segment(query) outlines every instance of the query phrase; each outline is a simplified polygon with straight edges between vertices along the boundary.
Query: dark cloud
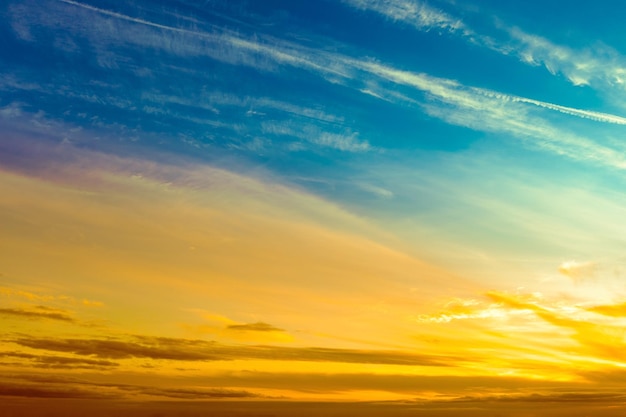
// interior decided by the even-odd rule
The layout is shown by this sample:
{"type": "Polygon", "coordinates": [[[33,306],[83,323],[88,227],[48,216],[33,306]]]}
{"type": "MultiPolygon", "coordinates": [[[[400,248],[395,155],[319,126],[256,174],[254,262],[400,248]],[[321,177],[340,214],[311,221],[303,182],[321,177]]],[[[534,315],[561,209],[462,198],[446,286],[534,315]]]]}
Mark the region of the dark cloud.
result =
{"type": "Polygon", "coordinates": [[[60,386],[21,384],[17,384],[13,381],[8,382],[0,382],[0,396],[28,397],[29,398],[58,398],[109,399],[114,398],[117,396],[93,390],[88,390],[72,386],[60,386]]]}
{"type": "Polygon", "coordinates": [[[556,390],[576,390],[585,387],[584,383],[565,381],[549,381],[509,376],[473,376],[384,374],[362,373],[324,373],[292,372],[286,373],[245,371],[198,377],[190,376],[186,378],[188,382],[209,383],[215,386],[222,385],[232,387],[252,387],[268,389],[283,389],[288,386],[290,390],[305,392],[317,392],[321,393],[355,391],[382,391],[416,395],[420,392],[436,392],[443,395],[463,395],[478,392],[504,392],[517,393],[530,391],[535,392],[552,392],[556,390]]]}
{"type": "Polygon", "coordinates": [[[188,361],[205,361],[253,359],[262,359],[288,361],[304,361],[385,364],[417,366],[449,366],[464,359],[457,357],[443,357],[390,350],[374,350],[340,349],[316,347],[306,347],[302,348],[260,345],[225,345],[210,341],[136,336],[129,341],[105,339],[66,339],[19,337],[11,341],[17,344],[35,349],[70,353],[107,359],[142,358],[188,361]]]}
{"type": "MultiPolygon", "coordinates": [[[[189,341],[181,339],[177,345],[165,338],[152,338],[149,343],[137,343],[115,340],[89,339],[47,339],[21,338],[13,341],[17,344],[35,349],[74,353],[78,355],[94,356],[107,359],[141,358],[164,359],[189,361],[206,360],[220,360],[221,356],[211,353],[212,344],[208,342],[189,341]],[[202,347],[208,348],[203,351],[202,347]]],[[[148,338],[141,338],[148,342],[148,338]]]]}
{"type": "Polygon", "coordinates": [[[207,399],[230,399],[253,398],[258,398],[262,396],[249,392],[245,391],[221,389],[184,389],[168,388],[170,389],[156,388],[138,387],[136,390],[143,394],[164,397],[182,399],[192,399],[196,400],[207,399]]]}
{"type": "Polygon", "coordinates": [[[553,417],[587,416],[602,417],[623,417],[625,410],[624,405],[586,404],[499,402],[461,403],[377,402],[336,402],[268,401],[249,399],[212,401],[209,406],[206,401],[176,400],[131,402],[133,401],[87,401],[80,399],[49,401],[45,399],[29,398],[27,402],[19,401],[5,397],[1,409],[8,415],[31,417],[82,417],[87,415],[91,417],[140,417],[173,416],[200,417],[258,417],[262,416],[285,417],[316,417],[323,416],[346,417],[482,417],[526,417],[530,416],[553,417]]]}
{"type": "Polygon", "coordinates": [[[255,323],[232,325],[227,326],[227,329],[231,330],[242,331],[251,331],[272,332],[276,331],[279,332],[283,332],[284,330],[273,326],[270,324],[262,322],[257,322],[255,323]]]}
{"type": "Polygon", "coordinates": [[[541,393],[496,395],[466,396],[455,398],[445,402],[509,402],[532,403],[538,402],[541,403],[582,403],[586,404],[597,403],[623,403],[626,399],[626,395],[622,392],[567,392],[563,393],[559,392],[552,392],[548,393],[541,393]]]}
{"type": "Polygon", "coordinates": [[[116,362],[105,360],[82,358],[76,358],[57,356],[36,355],[19,352],[0,352],[0,357],[26,359],[35,363],[38,367],[47,368],[72,369],[79,368],[109,368],[119,366],[116,362]]]}
{"type": "MultiPolygon", "coordinates": [[[[383,416],[412,417],[438,416],[443,417],[461,416],[472,417],[498,416],[519,417],[533,415],[545,417],[578,415],[611,416],[623,416],[626,395],[618,389],[604,391],[591,389],[574,390],[551,383],[547,386],[538,386],[547,381],[525,381],[530,383],[525,388],[521,378],[512,386],[506,382],[516,378],[500,378],[504,385],[497,390],[482,377],[473,382],[471,377],[462,377],[464,386],[472,387],[467,396],[441,395],[436,399],[420,399],[400,401],[326,402],[268,401],[258,401],[266,397],[244,390],[218,388],[209,380],[202,383],[203,388],[189,387],[151,387],[139,385],[98,382],[72,377],[37,374],[4,375],[0,380],[0,394],[5,412],[5,404],[23,410],[16,405],[23,404],[31,407],[35,404],[43,405],[44,414],[13,413],[17,415],[76,416],[80,415],[103,416],[139,416],[170,415],[203,416],[207,415],[248,417],[264,415],[313,417],[321,415],[379,417],[383,416]],[[83,401],[79,403],[68,402],[38,403],[51,398],[83,401]],[[49,413],[53,404],[65,404],[55,412],[49,413]],[[27,398],[29,402],[17,402],[13,398],[27,398]],[[209,410],[206,401],[212,401],[209,410]],[[153,397],[154,401],[147,401],[147,397],[153,397]],[[106,412],[98,412],[104,408],[108,408],[106,412]],[[107,400],[86,402],[85,400],[107,400]]],[[[429,392],[444,382],[445,377],[434,377],[443,379],[430,387],[429,392]]],[[[359,375],[341,375],[357,382],[359,375]]],[[[366,386],[356,384],[353,389],[361,389],[366,386]]],[[[385,375],[390,381],[397,376],[385,375]]],[[[274,376],[267,374],[268,381],[274,376]]],[[[421,387],[415,385],[416,392],[421,387]]]]}
{"type": "Polygon", "coordinates": [[[63,321],[68,322],[73,322],[75,321],[66,311],[42,306],[36,306],[35,309],[9,308],[0,308],[0,316],[15,317],[29,319],[46,319],[63,321]]]}
{"type": "Polygon", "coordinates": [[[20,375],[9,375],[10,379],[0,382],[0,396],[15,396],[39,398],[105,398],[114,399],[131,398],[138,395],[169,398],[195,400],[228,399],[261,398],[265,396],[242,390],[225,389],[220,387],[196,388],[160,387],[128,384],[102,383],[71,377],[54,376],[31,374],[24,374],[20,375]]]}

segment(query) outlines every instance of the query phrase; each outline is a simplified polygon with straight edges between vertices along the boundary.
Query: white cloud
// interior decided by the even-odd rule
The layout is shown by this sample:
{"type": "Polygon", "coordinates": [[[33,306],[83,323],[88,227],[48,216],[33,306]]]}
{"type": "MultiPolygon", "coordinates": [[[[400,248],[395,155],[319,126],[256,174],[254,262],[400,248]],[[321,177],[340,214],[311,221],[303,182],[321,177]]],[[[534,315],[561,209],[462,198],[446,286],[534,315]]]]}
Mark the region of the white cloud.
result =
{"type": "MultiPolygon", "coordinates": [[[[502,23],[496,23],[497,28],[503,30],[510,38],[497,40],[483,33],[479,33],[455,16],[436,9],[422,2],[415,0],[344,0],[344,2],[357,9],[373,11],[390,19],[408,24],[419,30],[439,29],[461,36],[468,41],[501,54],[517,56],[523,63],[535,66],[543,65],[552,75],[562,74],[575,86],[591,86],[611,95],[616,87],[622,93],[626,87],[626,59],[614,49],[606,45],[596,44],[591,47],[577,49],[555,43],[541,36],[528,33],[516,27],[510,27],[502,23]]],[[[621,104],[621,96],[616,103],[621,104]]]]}
{"type": "MultiPolygon", "coordinates": [[[[291,121],[282,123],[276,122],[266,122],[262,124],[262,129],[263,133],[290,137],[294,139],[299,139],[322,147],[326,147],[349,152],[365,152],[375,149],[365,140],[359,139],[359,133],[348,130],[338,132],[330,132],[323,130],[316,126],[308,124],[302,124],[291,121]]],[[[303,143],[297,143],[296,147],[291,147],[291,150],[302,150],[303,143]]]]}
{"type": "MultiPolygon", "coordinates": [[[[529,104],[569,115],[611,124],[626,124],[626,119],[620,116],[567,107],[556,104],[465,86],[455,81],[397,69],[368,59],[358,59],[342,54],[303,46],[272,38],[259,36],[248,39],[232,32],[220,31],[209,32],[165,25],[90,6],[70,0],[61,0],[66,4],[83,10],[90,15],[92,25],[87,27],[69,22],[71,29],[91,37],[94,44],[109,50],[111,41],[149,48],[164,49],[172,54],[190,56],[205,56],[235,65],[249,66],[264,71],[286,66],[307,70],[332,82],[337,82],[367,94],[402,103],[419,106],[430,115],[451,123],[483,131],[507,133],[520,139],[528,146],[581,161],[588,161],[618,169],[626,169],[626,160],[623,153],[592,140],[557,127],[538,116],[529,114],[525,106],[529,104]],[[397,84],[410,88],[398,94],[397,84]],[[94,12],[101,18],[93,18],[94,12]]],[[[348,0],[349,4],[357,8],[373,10],[398,19],[411,15],[419,27],[435,26],[452,30],[465,27],[454,18],[418,2],[405,1],[348,0]]],[[[346,151],[358,152],[370,150],[372,146],[353,132],[299,131],[288,127],[286,132],[277,134],[288,134],[310,143],[346,151]]],[[[545,40],[513,30],[513,35],[527,47],[520,52],[529,63],[541,58],[554,67],[570,61],[574,56],[571,50],[555,47],[545,40]]],[[[250,104],[279,110],[324,121],[340,120],[324,112],[268,99],[251,99],[250,104]]],[[[584,56],[572,64],[572,75],[582,79],[593,79],[587,76],[602,67],[597,61],[586,62],[584,56]]],[[[41,18],[41,24],[58,25],[54,20],[41,18]]]]}
{"type": "Polygon", "coordinates": [[[608,87],[618,87],[622,89],[626,78],[626,60],[610,47],[603,45],[596,45],[592,48],[586,48],[577,50],[563,45],[558,45],[543,37],[527,33],[518,28],[512,28],[507,31],[517,44],[514,52],[525,62],[536,65],[542,64],[553,74],[561,73],[573,84],[578,86],[585,85],[590,85],[604,89],[608,87]]]}
{"type": "Polygon", "coordinates": [[[454,81],[400,70],[373,62],[355,62],[355,66],[359,66],[370,73],[398,84],[406,85],[427,93],[432,102],[421,105],[423,109],[430,115],[454,124],[471,128],[476,130],[509,133],[522,140],[527,146],[552,152],[575,160],[592,162],[613,168],[626,169],[626,159],[622,152],[602,145],[592,140],[557,127],[539,117],[529,115],[524,106],[519,105],[526,103],[567,114],[603,122],[623,124],[626,120],[618,116],[570,108],[540,101],[503,94],[484,89],[468,88],[454,81]]]}
{"type": "Polygon", "coordinates": [[[558,269],[560,273],[564,275],[569,277],[575,281],[583,280],[583,279],[591,277],[594,275],[597,267],[595,263],[591,262],[579,262],[575,260],[571,260],[563,262],[558,269]]]}
{"type": "Polygon", "coordinates": [[[344,2],[357,9],[373,11],[395,21],[401,21],[417,28],[427,30],[433,28],[442,29],[450,32],[461,31],[466,33],[470,32],[460,19],[455,18],[444,12],[419,1],[405,0],[344,0],[344,2]]]}
{"type": "Polygon", "coordinates": [[[391,191],[385,188],[368,183],[363,182],[359,182],[355,184],[361,189],[382,198],[390,198],[394,197],[394,193],[391,191]]]}
{"type": "Polygon", "coordinates": [[[357,152],[370,151],[371,147],[368,141],[360,140],[358,137],[358,133],[354,132],[346,135],[325,132],[321,132],[318,134],[312,133],[309,137],[309,139],[312,143],[344,151],[357,152]]]}

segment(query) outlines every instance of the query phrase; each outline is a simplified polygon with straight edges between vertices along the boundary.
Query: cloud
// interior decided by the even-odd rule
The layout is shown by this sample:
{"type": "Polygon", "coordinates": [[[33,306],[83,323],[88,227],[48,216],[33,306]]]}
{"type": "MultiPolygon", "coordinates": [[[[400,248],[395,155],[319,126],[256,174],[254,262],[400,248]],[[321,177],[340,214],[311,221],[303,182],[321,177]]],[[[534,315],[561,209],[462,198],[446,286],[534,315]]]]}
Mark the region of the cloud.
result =
{"type": "Polygon", "coordinates": [[[434,8],[423,2],[416,0],[343,0],[343,2],[357,9],[372,11],[380,14],[394,21],[400,21],[415,27],[421,30],[437,29],[441,29],[451,33],[460,32],[468,36],[471,32],[462,21],[440,10],[434,8]]]}
{"type": "Polygon", "coordinates": [[[568,115],[603,123],[626,125],[626,118],[617,115],[580,109],[560,105],[528,98],[491,91],[486,89],[472,88],[472,90],[478,94],[498,99],[504,101],[516,102],[530,104],[543,108],[551,110],[568,115]]]}
{"type": "Polygon", "coordinates": [[[0,396],[24,397],[33,398],[70,398],[93,399],[109,399],[116,398],[117,396],[95,391],[86,390],[76,387],[56,387],[36,385],[18,385],[13,382],[7,383],[0,382],[0,396]]]}
{"type": "Polygon", "coordinates": [[[283,332],[284,330],[273,326],[267,323],[261,322],[255,322],[257,323],[241,324],[232,324],[227,326],[227,329],[237,331],[250,331],[271,332],[283,332]]]}
{"type": "Polygon", "coordinates": [[[75,320],[66,311],[43,306],[37,306],[33,309],[13,308],[0,308],[0,316],[29,319],[45,319],[69,322],[74,322],[75,320]]]}
{"type": "Polygon", "coordinates": [[[626,317],[626,302],[624,303],[603,305],[599,305],[586,308],[586,310],[591,312],[596,313],[607,316],[617,318],[626,317]]]}
{"type": "MultiPolygon", "coordinates": [[[[552,125],[544,118],[528,114],[526,106],[535,106],[569,115],[611,124],[625,124],[626,119],[621,116],[568,107],[553,103],[464,86],[454,81],[399,70],[368,59],[361,59],[318,48],[307,47],[270,37],[246,38],[240,34],[216,29],[212,32],[171,26],[134,17],[70,0],[64,0],[62,10],[49,11],[63,16],[69,13],[67,5],[88,14],[73,21],[93,20],[93,28],[88,29],[82,24],[71,29],[91,38],[95,45],[101,44],[104,32],[108,39],[125,45],[129,43],[144,48],[165,49],[172,54],[198,57],[205,56],[227,63],[252,67],[264,72],[283,66],[303,69],[335,83],[383,97],[399,99],[395,91],[397,87],[376,87],[390,82],[416,88],[424,97],[417,97],[418,106],[429,115],[447,122],[476,130],[512,134],[529,148],[545,151],[578,161],[589,162],[621,170],[626,168],[626,159],[621,151],[581,135],[552,125]]],[[[287,145],[286,150],[304,150],[310,144],[350,152],[367,152],[376,148],[367,141],[360,138],[358,133],[348,129],[343,132],[311,127],[304,131],[287,125],[270,128],[277,135],[288,135],[301,140],[287,145]]],[[[462,28],[467,37],[470,32],[456,20],[421,3],[402,0],[384,2],[371,0],[350,0],[349,4],[357,8],[377,11],[395,19],[404,16],[414,16],[419,27],[432,25],[443,28],[462,28]]],[[[189,116],[181,113],[173,116],[195,123],[214,125],[222,122],[189,116]]],[[[324,118],[328,115],[301,108],[292,108],[294,112],[324,118]]],[[[40,16],[43,26],[55,27],[55,20],[40,16]]],[[[268,106],[289,111],[289,105],[267,102],[268,106]]],[[[254,151],[260,151],[258,141],[242,148],[254,151]]],[[[14,20],[26,19],[25,13],[15,13],[14,20]]],[[[29,15],[28,21],[39,19],[29,15]]]]}
{"type": "Polygon", "coordinates": [[[52,300],[55,298],[50,295],[42,295],[27,291],[6,287],[0,287],[0,295],[10,297],[16,297],[25,298],[32,301],[47,301],[52,300]]]}
{"type": "Polygon", "coordinates": [[[116,367],[120,364],[106,360],[100,360],[84,358],[79,358],[56,356],[36,355],[20,352],[0,352],[0,357],[22,359],[29,360],[38,368],[69,369],[100,369],[116,367]]]}
{"type": "Polygon", "coordinates": [[[580,388],[585,383],[568,381],[551,381],[507,375],[437,375],[357,372],[353,373],[332,372],[277,372],[238,371],[221,373],[207,377],[190,377],[190,382],[200,381],[204,380],[214,385],[222,384],[234,387],[255,387],[261,389],[280,389],[286,386],[302,392],[383,391],[421,396],[425,401],[435,391],[442,396],[479,392],[490,393],[497,392],[515,394],[521,394],[527,391],[547,393],[553,390],[560,390],[580,388]]]}
{"type": "MultiPolygon", "coordinates": [[[[188,100],[182,103],[189,105],[197,105],[198,101],[208,103],[210,109],[213,109],[218,112],[220,107],[235,107],[246,108],[254,113],[259,110],[268,111],[277,111],[306,119],[336,124],[341,124],[345,122],[344,117],[327,113],[321,109],[302,106],[290,102],[282,101],[269,97],[240,96],[218,91],[215,91],[201,94],[196,101],[192,102],[188,100]]],[[[179,97],[168,97],[161,100],[179,102],[184,99],[179,97]]],[[[153,95],[146,95],[146,99],[153,95]]]]}
{"type": "Polygon", "coordinates": [[[580,281],[589,278],[593,277],[597,269],[597,265],[592,262],[580,262],[573,260],[563,262],[559,267],[558,271],[562,274],[569,277],[575,281],[580,281]]]}
{"type": "Polygon", "coordinates": [[[395,193],[385,188],[374,185],[369,183],[361,182],[357,182],[355,185],[362,190],[375,195],[382,198],[393,198],[395,193]]]}
{"type": "Polygon", "coordinates": [[[252,345],[233,346],[199,340],[180,339],[157,337],[136,336],[133,341],[94,339],[31,338],[17,337],[11,341],[21,346],[34,349],[73,353],[77,355],[90,356],[106,359],[146,358],[185,361],[224,361],[254,359],[263,359],[293,361],[331,362],[346,363],[365,363],[414,366],[451,366],[451,361],[459,358],[424,355],[402,351],[386,350],[367,350],[314,347],[291,347],[252,345]]]}
{"type": "MultiPolygon", "coordinates": [[[[229,64],[250,66],[262,70],[271,71],[275,69],[277,64],[298,67],[330,75],[344,76],[333,62],[322,53],[317,53],[314,49],[306,48],[307,54],[302,54],[302,48],[287,42],[280,42],[271,37],[264,41],[258,38],[246,39],[233,32],[219,30],[215,27],[213,32],[208,32],[172,26],[130,16],[109,10],[70,0],[60,0],[64,4],[81,9],[86,13],[85,18],[90,19],[97,30],[84,32],[81,26],[73,26],[74,30],[80,31],[91,37],[95,45],[102,44],[102,34],[110,34],[109,41],[114,40],[122,44],[133,44],[166,51],[179,56],[207,56],[229,64]],[[131,23],[127,26],[117,25],[113,22],[131,23]],[[164,34],[173,35],[165,38],[164,34]],[[99,37],[94,36],[97,32],[99,37]]],[[[14,15],[14,21],[20,22],[26,20],[24,16],[14,15]]],[[[55,25],[47,19],[42,19],[49,25],[55,25]]],[[[109,48],[101,48],[109,53],[109,48]]],[[[62,15],[66,10],[59,11],[62,15]]]]}
{"type": "MultiPolygon", "coordinates": [[[[626,60],[615,50],[605,45],[596,45],[587,48],[577,49],[555,43],[544,37],[528,33],[517,27],[512,27],[503,23],[497,23],[497,28],[502,30],[511,38],[507,39],[495,39],[472,29],[460,19],[434,8],[418,0],[344,0],[345,3],[357,9],[372,11],[392,20],[402,22],[422,31],[436,28],[461,37],[469,42],[486,48],[501,54],[517,56],[523,63],[534,66],[542,65],[552,74],[562,73],[574,86],[592,85],[610,93],[612,89],[622,90],[626,89],[626,60]]],[[[617,116],[597,114],[585,111],[579,112],[565,108],[560,110],[558,105],[548,108],[578,116],[611,123],[624,124],[624,118],[617,116]]]]}
{"type": "Polygon", "coordinates": [[[541,305],[537,297],[506,294],[490,291],[487,296],[509,308],[531,311],[546,322],[557,327],[573,332],[571,336],[583,348],[578,352],[584,356],[588,355],[606,360],[621,362],[623,358],[623,350],[626,345],[624,338],[624,331],[621,326],[596,323],[585,317],[575,317],[573,313],[583,311],[585,309],[554,309],[541,305]]]}
{"type": "MultiPolygon", "coordinates": [[[[22,290],[14,288],[0,286],[0,296],[19,298],[24,298],[30,301],[51,302],[78,304],[90,307],[102,307],[104,303],[97,301],[83,298],[79,300],[73,297],[66,295],[54,295],[37,293],[30,291],[22,290]]],[[[63,310],[42,306],[38,306],[39,309],[51,311],[55,311],[61,313],[69,314],[69,312],[63,310]]]]}
{"type": "Polygon", "coordinates": [[[589,392],[584,391],[580,392],[562,392],[540,393],[518,393],[475,395],[464,396],[451,399],[443,400],[443,402],[505,402],[528,403],[582,403],[586,404],[595,403],[613,403],[622,404],[626,398],[626,395],[620,392],[589,392]]]}
{"type": "MultiPolygon", "coordinates": [[[[455,81],[402,70],[372,61],[360,61],[352,60],[352,66],[396,84],[409,86],[426,94],[426,101],[417,104],[431,116],[444,120],[449,123],[466,127],[476,130],[510,134],[519,139],[523,145],[532,149],[545,151],[575,160],[594,163],[621,170],[626,169],[626,159],[621,151],[551,124],[544,118],[530,114],[525,104],[554,109],[560,108],[560,112],[581,117],[585,111],[577,109],[570,109],[566,112],[564,107],[500,93],[488,90],[464,86],[455,81]]],[[[595,119],[611,123],[623,122],[621,117],[599,113],[595,119]]],[[[584,118],[592,118],[591,114],[587,114],[584,118]]]]}
{"type": "Polygon", "coordinates": [[[191,399],[195,400],[212,399],[231,399],[254,398],[264,397],[262,395],[256,394],[246,391],[223,389],[194,389],[172,388],[163,388],[141,387],[137,389],[141,394],[161,397],[165,397],[179,399],[191,399]]]}
{"type": "Polygon", "coordinates": [[[597,45],[592,48],[577,50],[562,45],[558,45],[543,37],[527,33],[518,28],[511,28],[507,31],[517,43],[515,52],[519,55],[523,62],[533,65],[543,64],[552,74],[561,73],[573,84],[579,86],[592,84],[603,89],[612,88],[624,89],[626,80],[626,69],[624,65],[626,61],[614,50],[606,46],[597,45]]]}
{"type": "Polygon", "coordinates": [[[78,398],[101,399],[131,399],[143,396],[177,399],[198,400],[228,399],[260,398],[265,396],[242,390],[206,387],[179,387],[153,386],[96,382],[80,378],[47,376],[34,374],[18,374],[16,375],[6,375],[0,383],[0,396],[14,396],[34,398],[78,398]]]}
{"type": "Polygon", "coordinates": [[[457,320],[472,320],[501,319],[509,317],[516,314],[507,309],[502,307],[499,303],[493,303],[487,304],[481,301],[474,299],[455,299],[446,303],[445,308],[441,311],[434,314],[423,314],[416,317],[416,321],[421,322],[446,323],[457,320]]]}
{"type": "Polygon", "coordinates": [[[317,126],[309,124],[295,123],[293,121],[280,123],[274,122],[265,122],[261,124],[263,133],[281,136],[286,136],[303,140],[303,141],[323,147],[350,152],[366,152],[372,150],[373,148],[368,141],[359,139],[359,133],[347,129],[337,132],[328,131],[317,126]]]}
{"type": "Polygon", "coordinates": [[[93,356],[108,359],[144,358],[189,361],[220,360],[222,356],[210,352],[214,350],[212,344],[207,342],[158,338],[147,341],[152,343],[137,343],[114,340],[88,339],[47,339],[19,338],[13,341],[19,345],[35,349],[72,353],[78,355],[93,356]]]}

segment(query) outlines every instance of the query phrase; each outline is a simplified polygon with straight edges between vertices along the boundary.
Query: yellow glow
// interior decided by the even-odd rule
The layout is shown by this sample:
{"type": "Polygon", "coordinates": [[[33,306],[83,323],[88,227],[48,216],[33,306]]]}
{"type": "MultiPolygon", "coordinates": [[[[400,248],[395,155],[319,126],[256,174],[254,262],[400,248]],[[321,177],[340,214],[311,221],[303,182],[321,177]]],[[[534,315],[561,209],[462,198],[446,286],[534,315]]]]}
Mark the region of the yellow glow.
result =
{"type": "MultiPolygon", "coordinates": [[[[274,185],[217,169],[164,167],[152,173],[139,161],[110,161],[99,156],[86,177],[77,166],[63,168],[73,175],[45,180],[3,172],[0,178],[2,236],[0,250],[5,255],[0,290],[0,319],[8,336],[1,346],[5,356],[0,366],[5,374],[16,373],[28,384],[30,372],[57,378],[59,369],[66,378],[89,378],[114,396],[120,390],[110,385],[121,381],[136,384],[134,400],[149,400],[162,395],[225,395],[217,388],[239,395],[241,390],[266,398],[284,397],[293,400],[409,400],[437,401],[477,395],[522,395],[524,389],[554,383],[574,389],[589,385],[596,372],[610,372],[626,365],[622,360],[623,332],[612,320],[623,317],[623,303],[594,304],[525,291],[510,293],[482,288],[402,252],[388,236],[329,203],[284,186],[274,185]]],[[[563,264],[560,272],[582,271],[582,264],[563,264]]]]}

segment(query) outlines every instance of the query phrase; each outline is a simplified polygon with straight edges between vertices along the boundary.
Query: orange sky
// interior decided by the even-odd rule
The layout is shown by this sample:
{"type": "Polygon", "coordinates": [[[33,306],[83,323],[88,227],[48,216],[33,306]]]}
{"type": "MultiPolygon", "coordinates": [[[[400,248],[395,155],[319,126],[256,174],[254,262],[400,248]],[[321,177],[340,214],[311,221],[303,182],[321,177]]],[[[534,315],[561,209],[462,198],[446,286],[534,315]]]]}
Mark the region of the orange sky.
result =
{"type": "Polygon", "coordinates": [[[433,417],[602,417],[626,415],[626,143],[626,43],[622,2],[461,0],[1,0],[0,5],[0,417],[281,417],[294,416],[433,417]]]}
{"type": "Polygon", "coordinates": [[[624,304],[584,290],[586,276],[593,277],[593,266],[579,263],[555,264],[552,273],[566,291],[553,292],[550,282],[535,287],[499,285],[421,261],[407,243],[320,198],[268,178],[251,177],[207,166],[151,164],[145,161],[67,148],[76,159],[41,169],[56,175],[29,175],[5,169],[0,176],[1,273],[0,318],[2,325],[0,393],[7,396],[13,415],[29,415],[27,403],[63,416],[69,404],[78,416],[82,409],[132,408],[143,403],[146,416],[162,400],[164,409],[181,407],[199,415],[205,402],[219,401],[216,413],[239,408],[245,416],[258,406],[281,415],[306,402],[341,401],[347,413],[354,401],[364,414],[407,415],[483,415],[474,410],[504,410],[515,402],[517,415],[525,416],[540,403],[545,415],[566,415],[565,409],[584,401],[594,415],[617,415],[622,400],[624,304]]]}

